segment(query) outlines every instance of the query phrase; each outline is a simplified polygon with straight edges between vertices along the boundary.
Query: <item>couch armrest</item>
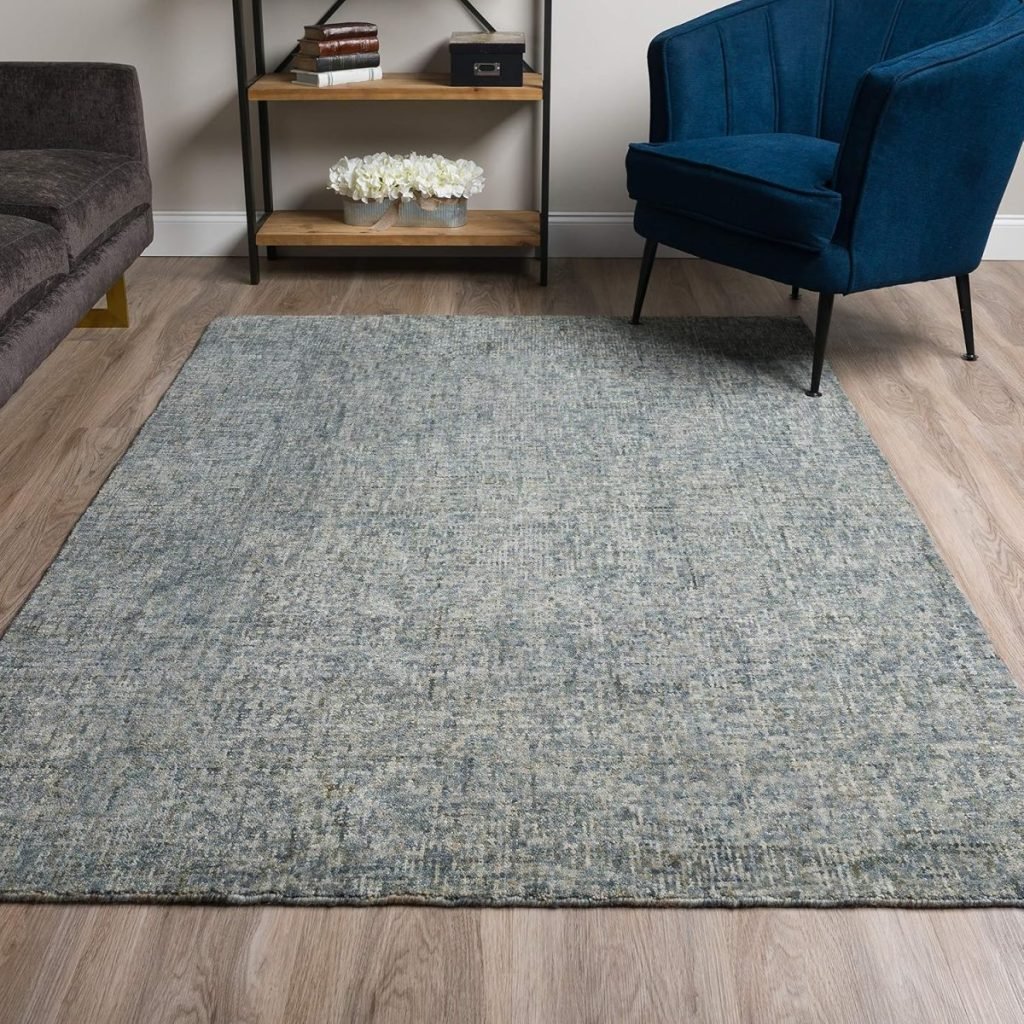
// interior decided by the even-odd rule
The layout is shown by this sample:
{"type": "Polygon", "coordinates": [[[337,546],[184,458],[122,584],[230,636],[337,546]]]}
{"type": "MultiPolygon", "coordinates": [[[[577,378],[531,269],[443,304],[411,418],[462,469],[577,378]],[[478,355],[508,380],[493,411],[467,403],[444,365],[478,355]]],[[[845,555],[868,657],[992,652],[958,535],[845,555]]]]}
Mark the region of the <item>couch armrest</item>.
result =
{"type": "Polygon", "coordinates": [[[147,162],[141,95],[136,71],[131,66],[99,63],[0,62],[0,149],[81,149],[123,154],[143,163],[147,162]]]}

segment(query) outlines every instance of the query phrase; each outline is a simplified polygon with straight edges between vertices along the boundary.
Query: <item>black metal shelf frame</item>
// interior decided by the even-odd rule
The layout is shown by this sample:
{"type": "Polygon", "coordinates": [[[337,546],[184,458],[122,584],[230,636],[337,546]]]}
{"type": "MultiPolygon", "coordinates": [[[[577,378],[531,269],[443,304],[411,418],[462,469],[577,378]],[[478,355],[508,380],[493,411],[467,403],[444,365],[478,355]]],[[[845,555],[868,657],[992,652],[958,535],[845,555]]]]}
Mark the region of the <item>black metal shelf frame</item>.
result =
{"type": "MultiPolygon", "coordinates": [[[[238,94],[250,281],[254,286],[260,282],[261,264],[257,234],[274,209],[269,102],[256,101],[259,160],[258,174],[262,188],[263,213],[258,212],[256,202],[256,156],[253,145],[252,103],[248,95],[250,86],[268,72],[262,0],[232,0],[238,94]],[[249,76],[248,49],[245,15],[245,2],[251,5],[251,36],[255,77],[249,76]]],[[[540,244],[537,250],[540,272],[540,284],[546,287],[548,280],[550,222],[550,180],[552,13],[553,0],[543,0],[543,27],[540,198],[540,244]]],[[[470,0],[456,0],[471,15],[484,31],[493,32],[495,28],[470,0]]],[[[325,25],[347,0],[334,0],[331,7],[315,23],[325,25]]],[[[283,73],[298,50],[297,45],[274,71],[283,73]]],[[[274,260],[277,254],[273,247],[267,247],[267,257],[274,260]]],[[[524,69],[533,70],[524,60],[524,69]]]]}

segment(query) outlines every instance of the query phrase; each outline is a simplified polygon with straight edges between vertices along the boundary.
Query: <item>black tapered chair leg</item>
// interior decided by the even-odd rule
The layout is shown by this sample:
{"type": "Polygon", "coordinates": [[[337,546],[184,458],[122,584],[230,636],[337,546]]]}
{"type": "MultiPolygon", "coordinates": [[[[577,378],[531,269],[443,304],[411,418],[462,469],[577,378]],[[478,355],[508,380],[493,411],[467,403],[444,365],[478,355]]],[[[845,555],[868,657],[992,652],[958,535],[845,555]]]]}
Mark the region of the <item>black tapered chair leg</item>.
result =
{"type": "Polygon", "coordinates": [[[791,290],[791,299],[796,300],[800,298],[800,290],[798,286],[794,285],[791,290]]]}
{"type": "Polygon", "coordinates": [[[828,293],[820,293],[818,303],[811,385],[805,394],[810,397],[821,397],[820,385],[835,295],[828,293]]]}
{"type": "Polygon", "coordinates": [[[647,239],[645,245],[632,320],[633,325],[639,324],[651,274],[657,253],[659,243],[653,240],[647,239]]]}
{"type": "Polygon", "coordinates": [[[969,275],[961,275],[956,278],[957,291],[965,342],[965,354],[961,357],[966,361],[977,361],[975,347],[972,302],[969,275]]]}

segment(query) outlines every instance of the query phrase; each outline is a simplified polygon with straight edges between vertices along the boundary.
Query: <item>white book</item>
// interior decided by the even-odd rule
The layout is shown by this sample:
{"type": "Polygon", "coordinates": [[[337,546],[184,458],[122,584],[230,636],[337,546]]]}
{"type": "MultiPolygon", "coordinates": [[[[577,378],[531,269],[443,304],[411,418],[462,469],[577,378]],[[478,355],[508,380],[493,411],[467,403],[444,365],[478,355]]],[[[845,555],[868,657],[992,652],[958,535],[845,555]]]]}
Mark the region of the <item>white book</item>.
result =
{"type": "Polygon", "coordinates": [[[383,77],[382,69],[378,67],[371,67],[319,73],[303,71],[293,71],[293,79],[296,83],[316,87],[328,87],[360,83],[379,80],[383,77]]]}

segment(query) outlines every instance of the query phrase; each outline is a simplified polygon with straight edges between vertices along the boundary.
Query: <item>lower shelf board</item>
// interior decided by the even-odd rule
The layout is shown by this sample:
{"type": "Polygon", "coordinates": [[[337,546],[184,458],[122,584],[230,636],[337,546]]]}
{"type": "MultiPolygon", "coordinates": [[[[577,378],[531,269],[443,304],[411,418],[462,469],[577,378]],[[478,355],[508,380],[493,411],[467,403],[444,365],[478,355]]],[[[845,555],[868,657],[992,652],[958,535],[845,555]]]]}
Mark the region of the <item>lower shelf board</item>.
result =
{"type": "Polygon", "coordinates": [[[368,246],[523,247],[536,247],[540,245],[540,214],[535,211],[510,211],[474,210],[469,212],[467,224],[462,228],[404,227],[392,226],[382,229],[371,227],[357,227],[345,224],[340,211],[279,211],[269,215],[257,234],[257,244],[268,246],[317,246],[324,247],[347,246],[364,247],[368,246]]]}

